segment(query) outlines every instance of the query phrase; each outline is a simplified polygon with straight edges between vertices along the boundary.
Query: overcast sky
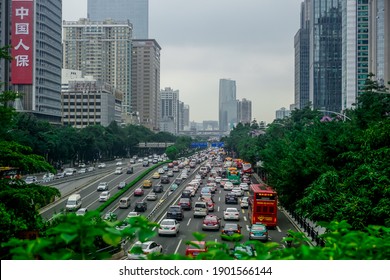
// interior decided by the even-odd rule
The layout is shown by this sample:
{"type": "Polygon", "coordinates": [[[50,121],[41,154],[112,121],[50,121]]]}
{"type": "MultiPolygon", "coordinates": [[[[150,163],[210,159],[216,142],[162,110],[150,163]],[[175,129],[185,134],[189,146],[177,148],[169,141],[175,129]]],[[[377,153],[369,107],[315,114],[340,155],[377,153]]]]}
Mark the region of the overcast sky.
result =
{"type": "MultiPolygon", "coordinates": [[[[245,98],[252,101],[252,118],[269,123],[274,120],[276,110],[284,107],[288,108],[294,101],[294,36],[299,27],[300,4],[303,0],[149,0],[149,37],[156,40],[161,47],[161,61],[160,84],[161,89],[168,87],[179,91],[180,100],[190,106],[190,120],[198,122],[205,120],[218,120],[219,79],[223,78],[235,80],[237,88],[237,99],[245,98]]],[[[76,20],[87,16],[87,0],[63,0],[63,20],[76,20]]]]}

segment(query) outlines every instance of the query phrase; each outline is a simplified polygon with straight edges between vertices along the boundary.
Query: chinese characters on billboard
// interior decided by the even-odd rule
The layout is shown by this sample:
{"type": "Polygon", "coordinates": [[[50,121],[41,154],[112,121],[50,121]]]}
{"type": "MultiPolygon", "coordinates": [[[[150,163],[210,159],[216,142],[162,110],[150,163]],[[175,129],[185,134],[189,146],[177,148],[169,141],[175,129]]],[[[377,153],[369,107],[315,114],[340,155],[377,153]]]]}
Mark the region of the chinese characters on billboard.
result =
{"type": "Polygon", "coordinates": [[[32,84],[33,80],[33,29],[34,15],[33,10],[34,4],[33,0],[12,0],[12,34],[11,38],[12,46],[12,50],[11,54],[13,58],[12,63],[12,84],[32,84]]]}

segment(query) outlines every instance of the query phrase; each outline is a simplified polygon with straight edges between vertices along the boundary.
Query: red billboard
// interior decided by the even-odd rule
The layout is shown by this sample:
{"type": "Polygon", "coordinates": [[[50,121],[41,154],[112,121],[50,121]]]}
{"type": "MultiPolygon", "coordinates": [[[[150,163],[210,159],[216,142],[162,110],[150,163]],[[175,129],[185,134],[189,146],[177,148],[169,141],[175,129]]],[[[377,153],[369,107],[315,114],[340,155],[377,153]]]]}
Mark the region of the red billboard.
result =
{"type": "Polygon", "coordinates": [[[12,63],[12,67],[11,80],[12,84],[33,84],[33,48],[34,36],[33,32],[34,16],[34,0],[12,0],[12,30],[11,39],[12,49],[11,54],[13,58],[12,63]]]}

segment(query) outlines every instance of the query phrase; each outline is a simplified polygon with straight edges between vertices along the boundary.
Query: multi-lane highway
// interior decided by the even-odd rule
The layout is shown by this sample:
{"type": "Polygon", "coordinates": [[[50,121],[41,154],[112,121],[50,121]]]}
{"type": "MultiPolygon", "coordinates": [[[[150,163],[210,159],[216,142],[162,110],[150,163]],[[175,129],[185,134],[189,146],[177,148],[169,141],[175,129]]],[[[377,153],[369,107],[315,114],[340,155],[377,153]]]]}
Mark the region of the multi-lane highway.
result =
{"type": "MultiPolygon", "coordinates": [[[[123,161],[124,170],[122,174],[114,174],[116,166],[115,162],[108,164],[106,168],[97,170],[90,173],[90,176],[85,176],[75,181],[76,177],[64,180],[59,184],[55,186],[65,195],[62,199],[40,211],[44,219],[49,219],[56,213],[63,211],[66,203],[66,199],[71,193],[76,192],[80,194],[82,198],[82,207],[86,207],[89,210],[93,210],[99,207],[103,202],[99,202],[99,197],[101,193],[97,191],[97,185],[101,182],[107,182],[112,196],[119,191],[116,186],[123,181],[129,183],[141,174],[148,167],[143,167],[142,164],[133,164],[134,170],[134,174],[125,174],[128,161],[123,161]]],[[[127,217],[128,213],[134,211],[134,206],[138,200],[147,202],[147,210],[142,214],[148,217],[152,221],[161,222],[162,219],[166,218],[166,212],[168,207],[173,204],[177,204],[182,192],[186,185],[198,172],[200,166],[199,163],[196,167],[189,170],[189,176],[174,192],[170,192],[169,187],[175,178],[180,175],[181,171],[175,172],[173,177],[169,177],[171,182],[168,184],[162,184],[164,187],[164,192],[157,194],[159,198],[155,201],[147,201],[145,196],[154,189],[150,188],[144,189],[144,196],[134,196],[134,190],[142,185],[142,180],[127,191],[120,197],[131,196],[130,208],[126,209],[119,208],[119,199],[106,208],[105,213],[109,211],[117,214],[119,220],[123,220],[127,217]]],[[[203,218],[194,218],[193,210],[184,211],[184,218],[180,223],[180,232],[176,237],[172,236],[156,236],[152,239],[163,246],[163,253],[168,254],[176,253],[184,255],[187,241],[195,240],[193,236],[193,232],[202,232],[206,234],[205,240],[210,241],[227,242],[220,239],[220,231],[204,231],[201,229],[203,218]]],[[[226,223],[223,219],[223,210],[227,207],[236,207],[240,212],[240,220],[237,222],[242,226],[243,242],[248,241],[248,235],[249,223],[247,217],[247,209],[241,209],[239,205],[225,205],[225,198],[226,191],[219,187],[214,195],[215,211],[211,213],[221,218],[222,225],[226,223]]],[[[274,229],[269,229],[269,240],[281,243],[282,238],[286,236],[287,230],[295,228],[286,216],[279,210],[279,217],[278,226],[274,229]]],[[[160,183],[160,179],[152,179],[152,171],[144,178],[152,180],[153,185],[160,183]]],[[[191,200],[194,202],[200,199],[199,190],[191,200]]]]}

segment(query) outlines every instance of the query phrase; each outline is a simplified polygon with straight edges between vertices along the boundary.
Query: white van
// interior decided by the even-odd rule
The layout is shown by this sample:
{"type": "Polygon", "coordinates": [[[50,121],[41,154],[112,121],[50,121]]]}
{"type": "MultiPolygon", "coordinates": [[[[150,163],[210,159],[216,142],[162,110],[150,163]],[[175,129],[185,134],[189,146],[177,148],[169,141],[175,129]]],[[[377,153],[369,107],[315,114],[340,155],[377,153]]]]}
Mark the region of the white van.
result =
{"type": "Polygon", "coordinates": [[[203,217],[207,216],[208,212],[208,207],[206,202],[195,202],[194,209],[194,217],[199,217],[199,216],[203,217]]]}
{"type": "Polygon", "coordinates": [[[126,208],[130,207],[130,201],[131,203],[130,197],[124,197],[120,199],[119,204],[119,208],[126,208]]]}
{"type": "Polygon", "coordinates": [[[81,196],[80,194],[74,194],[70,195],[67,201],[66,206],[66,210],[69,211],[74,211],[78,210],[81,206],[82,205],[81,196]]]}

